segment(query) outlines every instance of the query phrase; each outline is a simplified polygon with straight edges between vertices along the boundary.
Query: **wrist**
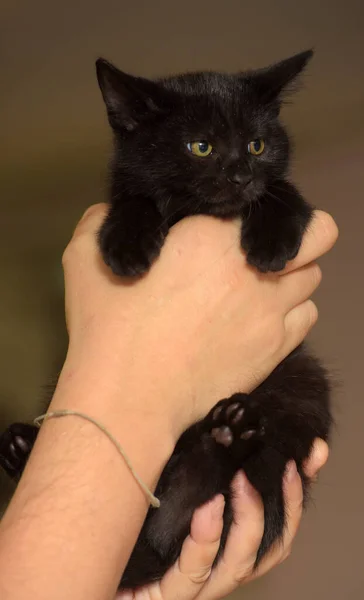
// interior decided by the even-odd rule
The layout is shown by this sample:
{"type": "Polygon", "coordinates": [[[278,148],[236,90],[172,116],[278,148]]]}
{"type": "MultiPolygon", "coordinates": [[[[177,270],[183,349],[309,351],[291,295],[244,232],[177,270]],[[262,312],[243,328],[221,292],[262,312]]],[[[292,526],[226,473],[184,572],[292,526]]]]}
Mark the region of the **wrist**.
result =
{"type": "Polygon", "coordinates": [[[163,409],[169,403],[164,401],[164,395],[160,388],[153,390],[151,385],[141,376],[137,379],[126,372],[124,377],[121,367],[116,374],[114,366],[100,356],[94,361],[90,355],[84,356],[68,355],[64,365],[53,397],[49,407],[49,411],[68,409],[80,411],[94,418],[107,428],[110,432],[122,445],[129,440],[140,440],[141,436],[145,437],[145,443],[154,444],[162,459],[167,460],[172,452],[178,439],[180,432],[170,411],[163,409]]]}
{"type": "Polygon", "coordinates": [[[143,365],[126,354],[122,357],[120,353],[113,353],[109,347],[104,351],[98,346],[94,352],[91,345],[85,350],[76,352],[74,348],[69,349],[51,405],[52,409],[71,408],[88,412],[92,411],[95,418],[111,420],[113,427],[117,427],[127,419],[137,422],[153,422],[159,431],[163,432],[173,449],[180,436],[193,420],[190,414],[186,382],[186,377],[184,377],[184,388],[175,381],[168,369],[161,373],[159,368],[152,364],[143,365]]]}
{"type": "MultiPolygon", "coordinates": [[[[22,590],[32,598],[61,597],[65,590],[72,590],[68,597],[111,597],[136,540],[150,504],[124,460],[109,438],[93,424],[76,416],[67,416],[59,419],[51,419],[43,425],[13,500],[1,523],[0,542],[0,562],[8,573],[8,582],[14,598],[18,596],[18,564],[22,565],[22,590]],[[39,584],[44,568],[47,575],[45,589],[39,584]],[[109,572],[109,589],[105,589],[103,571],[109,572]],[[78,561],[78,578],[74,578],[74,560],[78,561]],[[102,565],[96,570],[89,567],[93,564],[102,565]]],[[[147,419],[141,417],[140,411],[118,409],[123,400],[116,397],[112,388],[101,386],[95,373],[87,379],[83,370],[71,369],[67,360],[49,410],[72,409],[86,413],[101,422],[120,443],[135,471],[149,489],[153,492],[163,469],[174,447],[174,441],[166,422],[154,415],[147,419]]]]}

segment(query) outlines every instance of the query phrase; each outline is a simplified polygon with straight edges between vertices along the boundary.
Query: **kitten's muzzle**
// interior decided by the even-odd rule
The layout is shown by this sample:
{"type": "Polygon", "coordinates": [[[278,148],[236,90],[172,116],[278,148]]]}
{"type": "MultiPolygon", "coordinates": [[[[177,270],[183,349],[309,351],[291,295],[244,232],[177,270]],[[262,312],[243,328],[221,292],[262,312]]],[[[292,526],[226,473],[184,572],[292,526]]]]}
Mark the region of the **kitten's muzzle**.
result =
{"type": "Polygon", "coordinates": [[[227,178],[228,182],[241,187],[241,189],[244,189],[252,182],[253,178],[251,174],[247,175],[246,175],[242,173],[235,173],[228,177],[227,178]]]}

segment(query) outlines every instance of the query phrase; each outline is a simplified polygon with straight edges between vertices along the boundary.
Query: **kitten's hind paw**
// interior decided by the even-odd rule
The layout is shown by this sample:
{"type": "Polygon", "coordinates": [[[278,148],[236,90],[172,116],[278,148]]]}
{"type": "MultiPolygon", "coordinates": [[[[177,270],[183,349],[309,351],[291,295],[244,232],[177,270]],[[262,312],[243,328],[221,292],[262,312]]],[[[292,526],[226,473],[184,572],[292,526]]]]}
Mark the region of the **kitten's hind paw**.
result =
{"type": "Polygon", "coordinates": [[[0,437],[0,464],[11,478],[18,478],[22,473],[37,436],[38,428],[32,425],[20,423],[14,423],[8,427],[0,437]]]}
{"type": "Polygon", "coordinates": [[[227,399],[221,401],[213,408],[208,417],[210,420],[210,433],[217,443],[227,447],[240,446],[249,441],[258,441],[263,439],[266,431],[267,420],[262,413],[260,405],[247,394],[238,393],[227,399]]]}

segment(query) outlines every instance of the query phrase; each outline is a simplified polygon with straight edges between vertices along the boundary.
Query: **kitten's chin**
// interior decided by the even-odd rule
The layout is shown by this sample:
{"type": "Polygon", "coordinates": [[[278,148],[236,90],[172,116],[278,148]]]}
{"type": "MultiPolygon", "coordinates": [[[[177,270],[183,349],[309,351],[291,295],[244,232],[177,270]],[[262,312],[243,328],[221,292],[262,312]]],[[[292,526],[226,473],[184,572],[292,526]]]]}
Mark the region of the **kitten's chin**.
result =
{"type": "Polygon", "coordinates": [[[259,201],[259,197],[264,193],[264,186],[254,186],[249,184],[245,189],[239,189],[238,187],[234,189],[230,187],[218,190],[214,189],[213,193],[209,195],[205,193],[204,196],[205,198],[211,206],[215,206],[225,205],[231,207],[236,207],[237,210],[246,206],[252,203],[255,203],[259,201]]]}

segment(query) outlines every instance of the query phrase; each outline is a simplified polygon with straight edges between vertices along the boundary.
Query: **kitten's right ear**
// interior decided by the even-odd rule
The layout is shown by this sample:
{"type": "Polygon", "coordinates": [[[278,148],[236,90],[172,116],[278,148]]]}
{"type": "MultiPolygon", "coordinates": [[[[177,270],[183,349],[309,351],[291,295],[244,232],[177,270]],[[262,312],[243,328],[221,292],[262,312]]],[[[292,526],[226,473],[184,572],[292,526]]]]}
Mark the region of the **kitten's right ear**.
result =
{"type": "Polygon", "coordinates": [[[260,100],[267,103],[281,100],[284,95],[289,93],[295,89],[294,84],[298,76],[303,72],[313,55],[313,50],[311,49],[290,57],[286,59],[262,69],[248,73],[246,79],[254,88],[257,93],[260,100]]]}
{"type": "Polygon", "coordinates": [[[160,111],[161,105],[160,90],[158,85],[153,82],[143,78],[130,75],[121,71],[104,59],[100,58],[96,61],[96,69],[98,82],[101,90],[106,107],[110,124],[113,129],[124,129],[131,131],[135,129],[140,121],[151,113],[155,113],[160,111]]]}

